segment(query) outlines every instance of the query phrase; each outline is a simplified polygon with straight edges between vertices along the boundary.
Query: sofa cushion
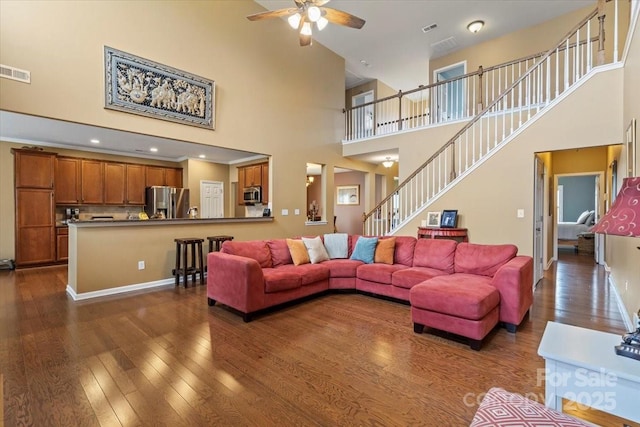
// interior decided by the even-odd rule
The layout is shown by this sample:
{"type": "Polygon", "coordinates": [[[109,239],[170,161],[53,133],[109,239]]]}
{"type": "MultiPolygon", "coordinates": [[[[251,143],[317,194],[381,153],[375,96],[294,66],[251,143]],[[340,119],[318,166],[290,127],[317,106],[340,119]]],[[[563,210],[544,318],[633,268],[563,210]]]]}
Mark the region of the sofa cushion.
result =
{"type": "Polygon", "coordinates": [[[262,268],[268,268],[272,267],[271,253],[266,241],[262,240],[257,240],[253,241],[225,241],[221,248],[220,252],[250,258],[256,260],[262,268]]]}
{"type": "Polygon", "coordinates": [[[370,264],[374,262],[374,255],[376,246],[378,241],[378,237],[364,237],[360,236],[357,240],[352,254],[350,259],[363,261],[365,263],[370,264]]]}
{"type": "Polygon", "coordinates": [[[454,273],[454,264],[457,242],[449,239],[428,239],[422,238],[417,240],[414,251],[413,262],[413,267],[422,267],[433,268],[448,273],[454,273]]]}
{"type": "Polygon", "coordinates": [[[296,239],[288,239],[287,237],[286,242],[290,252],[294,265],[300,265],[310,263],[309,255],[303,241],[296,239]]]}
{"type": "Polygon", "coordinates": [[[435,277],[412,287],[410,291],[410,302],[413,307],[472,320],[480,320],[499,304],[500,296],[496,288],[490,285],[490,278],[469,274],[450,274],[435,277]]]}
{"type": "Polygon", "coordinates": [[[401,264],[405,266],[411,267],[413,263],[414,253],[416,243],[417,239],[411,236],[396,236],[394,259],[394,264],[401,264]]]}
{"type": "Polygon", "coordinates": [[[390,285],[392,284],[392,275],[399,270],[409,268],[403,265],[395,264],[391,265],[387,264],[378,264],[363,264],[357,268],[357,278],[360,279],[372,282],[390,285]]]}
{"type": "Polygon", "coordinates": [[[363,265],[363,262],[361,261],[346,259],[334,259],[325,261],[321,264],[329,269],[329,277],[334,278],[355,278],[358,266],[363,265]]]}
{"type": "Polygon", "coordinates": [[[483,245],[467,243],[459,243],[456,249],[455,256],[455,273],[466,273],[492,277],[500,267],[516,256],[517,252],[517,247],[511,244],[499,245],[483,245]]]}
{"type": "Polygon", "coordinates": [[[316,283],[323,280],[328,280],[329,276],[329,270],[326,266],[319,264],[312,264],[309,263],[296,266],[292,264],[281,266],[275,269],[276,270],[284,273],[298,276],[300,279],[300,283],[302,286],[316,283]]]}
{"type": "Polygon", "coordinates": [[[330,259],[345,259],[349,257],[349,237],[347,233],[333,233],[329,234],[324,234],[324,244],[330,259]]]}
{"type": "Polygon", "coordinates": [[[282,267],[274,268],[264,268],[263,270],[265,293],[273,293],[298,288],[301,286],[301,276],[293,271],[287,269],[287,265],[282,267]]]}
{"type": "Polygon", "coordinates": [[[293,261],[290,252],[289,248],[285,239],[274,239],[266,241],[270,250],[272,259],[272,266],[277,267],[282,265],[293,264],[293,261]]]}
{"type": "Polygon", "coordinates": [[[329,256],[321,239],[319,236],[312,238],[302,237],[302,240],[307,250],[310,260],[312,264],[316,264],[329,259],[329,256]]]}
{"type": "Polygon", "coordinates": [[[394,264],[394,259],[395,245],[396,239],[395,237],[388,237],[379,239],[375,249],[374,256],[374,263],[394,264]]]}
{"type": "Polygon", "coordinates": [[[396,271],[392,276],[392,280],[391,284],[398,287],[409,289],[422,282],[437,276],[445,275],[446,273],[440,270],[426,267],[412,267],[396,271]]]}

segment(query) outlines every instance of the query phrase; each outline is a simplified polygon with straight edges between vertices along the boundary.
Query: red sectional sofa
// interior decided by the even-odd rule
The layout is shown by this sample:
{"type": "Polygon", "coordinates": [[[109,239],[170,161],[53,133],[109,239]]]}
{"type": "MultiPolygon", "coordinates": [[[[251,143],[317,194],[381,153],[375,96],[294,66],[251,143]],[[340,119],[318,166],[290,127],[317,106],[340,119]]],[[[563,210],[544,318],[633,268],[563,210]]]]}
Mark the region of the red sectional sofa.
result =
{"type": "MultiPolygon", "coordinates": [[[[433,325],[426,322],[427,326],[478,339],[477,333],[466,334],[464,329],[448,330],[445,324],[457,315],[456,310],[461,310],[462,321],[478,323],[478,319],[468,319],[466,304],[460,290],[466,291],[468,299],[480,298],[476,315],[483,318],[487,315],[495,317],[495,323],[488,316],[480,329],[492,329],[499,320],[504,323],[510,332],[515,332],[532,303],[533,267],[531,256],[517,256],[517,248],[512,245],[481,245],[442,239],[418,239],[408,236],[395,236],[394,264],[376,263],[369,264],[353,259],[331,259],[314,264],[294,265],[286,239],[224,242],[220,252],[208,253],[207,297],[210,307],[217,302],[239,311],[247,322],[260,311],[281,304],[333,290],[352,290],[387,297],[406,302],[416,298],[416,310],[422,310],[426,316],[445,314],[444,321],[433,325]],[[451,303],[458,293],[461,299],[457,307],[451,303]],[[440,288],[445,290],[437,297],[440,288]]],[[[348,236],[348,256],[352,254],[360,236],[348,236]]],[[[413,329],[421,333],[421,323],[413,329]]]]}

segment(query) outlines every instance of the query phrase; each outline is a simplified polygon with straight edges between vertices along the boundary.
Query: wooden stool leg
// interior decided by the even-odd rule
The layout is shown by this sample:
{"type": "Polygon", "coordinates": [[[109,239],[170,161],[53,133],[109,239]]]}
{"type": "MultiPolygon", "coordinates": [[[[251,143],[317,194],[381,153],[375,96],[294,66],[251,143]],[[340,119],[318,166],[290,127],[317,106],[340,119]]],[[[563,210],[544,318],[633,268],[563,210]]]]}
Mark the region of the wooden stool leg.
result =
{"type": "Polygon", "coordinates": [[[200,278],[200,284],[203,285],[205,284],[204,279],[204,271],[205,269],[204,264],[204,260],[202,243],[199,242],[198,245],[199,262],[200,262],[199,268],[200,278]]]}
{"type": "Polygon", "coordinates": [[[212,252],[213,250],[213,242],[214,244],[213,240],[209,239],[208,248],[208,252],[212,252]]]}
{"type": "Polygon", "coordinates": [[[191,246],[191,269],[192,275],[191,273],[192,279],[192,283],[195,287],[196,283],[197,270],[196,263],[196,243],[192,242],[190,246],[191,246]]]}
{"type": "Polygon", "coordinates": [[[184,264],[183,273],[183,280],[185,288],[189,287],[188,286],[188,244],[185,243],[183,246],[183,260],[184,264]]]}
{"type": "Polygon", "coordinates": [[[181,246],[180,243],[176,242],[176,259],[174,272],[175,276],[175,286],[179,286],[180,265],[180,250],[181,246]]]}

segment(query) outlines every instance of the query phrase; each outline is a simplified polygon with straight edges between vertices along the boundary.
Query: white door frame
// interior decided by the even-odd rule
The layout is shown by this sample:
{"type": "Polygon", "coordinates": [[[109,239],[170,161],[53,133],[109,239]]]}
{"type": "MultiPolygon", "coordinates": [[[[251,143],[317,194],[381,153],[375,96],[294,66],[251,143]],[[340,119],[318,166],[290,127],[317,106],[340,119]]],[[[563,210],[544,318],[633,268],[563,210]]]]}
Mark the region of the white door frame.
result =
{"type": "MultiPolygon", "coordinates": [[[[436,113],[435,117],[437,121],[460,119],[464,118],[466,116],[465,112],[467,100],[466,80],[462,80],[461,84],[462,88],[458,89],[462,92],[461,99],[461,105],[457,106],[454,116],[452,108],[447,107],[447,111],[442,111],[442,105],[446,105],[446,102],[442,100],[441,91],[443,90],[436,90],[431,111],[436,113]],[[443,119],[443,113],[446,113],[449,117],[443,119]]],[[[433,82],[438,83],[438,76],[442,73],[462,66],[462,75],[467,74],[467,61],[465,60],[434,70],[433,73],[433,82]]],[[[448,91],[444,95],[448,101],[450,95],[448,91]]],[[[453,100],[453,95],[450,96],[453,100]]]]}
{"type": "Polygon", "coordinates": [[[545,169],[544,164],[541,159],[535,156],[534,199],[534,219],[533,223],[534,229],[533,231],[534,235],[534,288],[543,276],[544,272],[544,260],[545,234],[544,223],[545,201],[544,193],[545,177],[545,169]]]}

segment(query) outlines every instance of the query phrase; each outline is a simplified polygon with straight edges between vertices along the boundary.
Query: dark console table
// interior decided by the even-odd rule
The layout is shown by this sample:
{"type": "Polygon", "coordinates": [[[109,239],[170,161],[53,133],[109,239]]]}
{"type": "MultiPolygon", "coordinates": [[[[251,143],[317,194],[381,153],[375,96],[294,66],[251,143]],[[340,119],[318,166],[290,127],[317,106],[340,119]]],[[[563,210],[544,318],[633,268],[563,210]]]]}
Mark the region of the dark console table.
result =
{"type": "Polygon", "coordinates": [[[420,238],[443,239],[450,239],[455,240],[459,242],[468,242],[468,236],[466,228],[450,228],[428,227],[418,227],[417,237],[420,238]]]}

